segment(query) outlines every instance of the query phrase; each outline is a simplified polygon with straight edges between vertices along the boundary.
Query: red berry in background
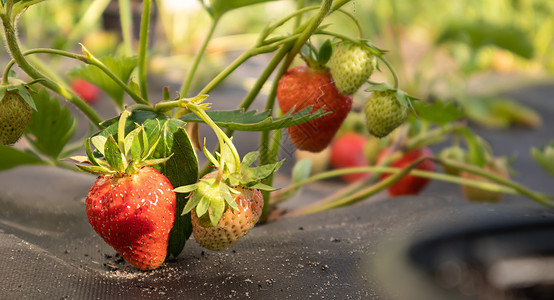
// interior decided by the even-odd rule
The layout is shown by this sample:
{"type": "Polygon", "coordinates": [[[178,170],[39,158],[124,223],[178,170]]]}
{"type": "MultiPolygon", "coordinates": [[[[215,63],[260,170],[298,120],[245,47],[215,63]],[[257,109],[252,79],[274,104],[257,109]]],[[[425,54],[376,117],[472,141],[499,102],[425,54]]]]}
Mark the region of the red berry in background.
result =
{"type": "Polygon", "coordinates": [[[71,83],[71,87],[73,91],[87,103],[91,103],[95,102],[98,98],[99,94],[99,88],[95,85],[87,81],[80,78],[75,78],[71,83]]]}
{"type": "Polygon", "coordinates": [[[311,105],[314,112],[325,106],[324,110],[330,113],[322,117],[297,125],[287,128],[291,140],[298,149],[314,152],[319,152],[328,146],[351,109],[352,105],[352,96],[344,95],[339,92],[335,86],[328,70],[324,68],[313,68],[306,65],[302,65],[291,68],[281,78],[278,84],[277,91],[277,97],[280,109],[285,113],[294,108],[295,113],[311,105]]]}
{"type": "MultiPolygon", "coordinates": [[[[388,193],[390,196],[413,195],[417,195],[430,183],[430,179],[426,178],[416,177],[408,174],[392,185],[388,187],[388,193]]],[[[401,158],[388,165],[391,167],[400,168],[404,168],[421,157],[426,156],[432,156],[433,154],[431,150],[427,147],[424,147],[406,152],[401,158]]],[[[435,171],[435,163],[429,160],[425,160],[420,165],[416,167],[417,170],[428,171],[435,171]]],[[[386,157],[390,155],[390,148],[387,148],[379,154],[378,162],[383,161],[386,157]]],[[[389,174],[381,174],[381,180],[391,175],[389,174]]]]}
{"type": "MultiPolygon", "coordinates": [[[[361,134],[353,132],[348,132],[335,138],[331,145],[331,165],[334,169],[369,166],[368,162],[365,155],[364,149],[367,139],[367,137],[361,134]]],[[[343,175],[342,174],[341,179],[346,182],[352,182],[360,180],[366,177],[369,173],[363,173],[354,173],[343,175]]]]}

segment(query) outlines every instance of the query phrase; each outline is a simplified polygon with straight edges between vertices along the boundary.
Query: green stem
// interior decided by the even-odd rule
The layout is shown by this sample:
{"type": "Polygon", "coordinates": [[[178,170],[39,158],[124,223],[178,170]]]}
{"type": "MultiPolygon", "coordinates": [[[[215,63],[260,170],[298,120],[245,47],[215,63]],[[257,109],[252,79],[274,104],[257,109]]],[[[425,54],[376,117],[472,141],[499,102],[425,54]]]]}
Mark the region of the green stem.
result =
{"type": "Polygon", "coordinates": [[[398,89],[399,83],[398,77],[395,70],[394,69],[390,62],[382,55],[378,55],[377,57],[384,63],[390,71],[392,76],[393,76],[393,85],[394,89],[398,89]]]}
{"type": "Polygon", "coordinates": [[[203,42],[200,48],[196,54],[195,58],[191,67],[184,82],[180,92],[181,98],[186,97],[189,91],[193,79],[195,75],[200,62],[214,33],[217,26],[219,22],[219,18],[213,17],[211,24],[203,42]]]}
{"type": "MultiPolygon", "coordinates": [[[[503,186],[498,184],[476,180],[468,179],[457,176],[450,175],[442,173],[432,172],[415,169],[410,171],[409,175],[416,177],[426,178],[436,180],[474,187],[494,192],[498,192],[508,194],[517,194],[515,189],[503,186]]],[[[285,188],[278,191],[278,193],[285,193],[292,191],[310,183],[349,174],[362,173],[374,173],[378,174],[385,173],[395,174],[401,172],[402,168],[384,167],[352,167],[329,171],[315,175],[303,180],[290,185],[285,188]]],[[[271,205],[275,205],[280,202],[271,202],[271,205]]]]}
{"type": "Polygon", "coordinates": [[[119,0],[120,17],[121,27],[124,48],[124,53],[128,56],[132,56],[134,51],[133,52],[132,23],[132,12],[130,2],[130,0],[119,0]]]}
{"type": "Polygon", "coordinates": [[[197,104],[187,103],[186,108],[197,115],[199,117],[209,126],[210,126],[218,138],[219,145],[220,149],[224,143],[228,146],[232,153],[235,165],[236,171],[240,171],[241,162],[240,157],[236,148],[231,140],[207,114],[204,109],[198,106],[197,104]]]}
{"type": "Polygon", "coordinates": [[[101,128],[100,123],[102,122],[102,118],[85,102],[70,90],[66,89],[44,76],[26,61],[24,56],[20,49],[17,39],[15,28],[14,28],[7,15],[3,14],[0,16],[4,26],[5,40],[10,53],[21,69],[33,79],[42,79],[41,84],[64,97],[82,111],[87,118],[99,128],[101,128]]]}
{"type": "Polygon", "coordinates": [[[138,60],[138,78],[140,94],[142,98],[148,101],[148,90],[147,86],[146,73],[148,40],[149,22],[150,22],[151,0],[143,0],[143,4],[141,22],[139,43],[138,60]]]}
{"type": "Polygon", "coordinates": [[[294,216],[310,214],[324,211],[349,205],[376,194],[385,189],[389,186],[397,182],[423,162],[428,157],[422,157],[407,166],[399,172],[393,175],[389,176],[375,184],[367,188],[361,190],[353,194],[334,201],[321,202],[317,202],[304,208],[286,214],[285,216],[294,216]]]}

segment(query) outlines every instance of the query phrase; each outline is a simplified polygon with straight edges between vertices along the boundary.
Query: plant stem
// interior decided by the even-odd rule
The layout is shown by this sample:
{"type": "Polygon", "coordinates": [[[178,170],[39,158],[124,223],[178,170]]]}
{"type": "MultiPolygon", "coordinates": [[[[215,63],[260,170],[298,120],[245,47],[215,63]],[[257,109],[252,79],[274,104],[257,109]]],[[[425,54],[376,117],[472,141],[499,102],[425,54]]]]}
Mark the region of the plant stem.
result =
{"type": "Polygon", "coordinates": [[[20,49],[14,27],[10,21],[8,16],[4,14],[0,15],[4,27],[5,41],[12,57],[18,64],[20,68],[32,78],[35,79],[42,79],[41,84],[64,97],[82,111],[87,118],[99,128],[101,128],[102,119],[90,106],[71,91],[66,89],[44,76],[28,63],[20,49]]]}
{"type": "Polygon", "coordinates": [[[200,62],[214,33],[217,26],[219,22],[219,18],[213,17],[212,21],[208,31],[202,44],[196,55],[190,70],[189,71],[181,89],[180,94],[181,98],[186,97],[188,93],[200,62]]]}
{"type": "Polygon", "coordinates": [[[146,75],[147,59],[148,37],[150,17],[151,5],[151,0],[143,0],[143,4],[141,22],[139,43],[138,58],[138,79],[140,94],[142,98],[148,101],[148,92],[146,75]]]}
{"type": "Polygon", "coordinates": [[[124,48],[124,53],[128,56],[133,55],[133,49],[132,26],[132,12],[130,2],[130,0],[119,0],[119,8],[121,27],[124,48]]]}

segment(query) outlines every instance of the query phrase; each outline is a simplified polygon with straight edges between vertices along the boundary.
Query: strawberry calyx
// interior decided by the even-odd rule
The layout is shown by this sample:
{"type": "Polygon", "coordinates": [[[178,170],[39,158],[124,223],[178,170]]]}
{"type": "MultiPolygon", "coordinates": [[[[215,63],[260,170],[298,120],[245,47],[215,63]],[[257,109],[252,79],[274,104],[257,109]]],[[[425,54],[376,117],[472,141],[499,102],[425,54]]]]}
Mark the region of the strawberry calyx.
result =
{"type": "Polygon", "coordinates": [[[0,85],[0,103],[5,99],[5,95],[9,93],[14,93],[18,95],[23,99],[25,103],[29,105],[32,109],[36,111],[37,109],[33,99],[30,93],[30,85],[38,82],[42,80],[35,80],[31,82],[27,83],[17,79],[13,78],[9,78],[9,83],[0,85]]]}
{"type": "Polygon", "coordinates": [[[397,88],[392,87],[385,83],[372,83],[372,86],[364,90],[367,92],[383,92],[387,94],[393,95],[397,100],[401,106],[403,108],[412,110],[414,113],[416,112],[412,102],[420,100],[414,97],[407,94],[403,91],[397,88]]]}
{"type": "Polygon", "coordinates": [[[106,136],[98,135],[89,138],[85,143],[86,156],[73,156],[72,159],[80,163],[75,165],[80,169],[90,173],[104,175],[112,175],[119,177],[137,173],[143,167],[160,164],[166,162],[170,157],[155,159],[149,159],[161,138],[160,132],[153,138],[148,137],[146,131],[143,126],[137,124],[135,129],[125,135],[125,125],[130,112],[126,110],[121,113],[118,126],[117,142],[113,135],[106,136]],[[96,148],[98,154],[93,152],[91,144],[96,148]]]}

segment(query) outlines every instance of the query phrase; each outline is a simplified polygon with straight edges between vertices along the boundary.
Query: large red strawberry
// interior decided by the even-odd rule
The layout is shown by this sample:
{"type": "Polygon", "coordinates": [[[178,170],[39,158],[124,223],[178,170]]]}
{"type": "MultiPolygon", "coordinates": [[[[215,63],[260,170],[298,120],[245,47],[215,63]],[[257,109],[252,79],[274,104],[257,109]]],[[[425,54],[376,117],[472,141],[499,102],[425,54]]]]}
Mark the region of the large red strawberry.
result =
{"type": "MultiPolygon", "coordinates": [[[[365,146],[367,141],[367,137],[361,134],[353,132],[350,132],[337,136],[331,145],[331,166],[335,169],[355,167],[363,167],[369,165],[365,155],[365,146]]],[[[353,182],[365,178],[369,173],[352,173],[350,174],[341,175],[341,179],[346,182],[353,182]]]]}
{"type": "Polygon", "coordinates": [[[163,263],[166,258],[169,234],[174,222],[176,205],[176,197],[171,184],[167,178],[151,167],[143,167],[133,174],[117,175],[100,175],[89,191],[86,200],[86,210],[89,222],[95,231],[127,261],[134,266],[142,270],[150,270],[156,268],[163,263]]]}
{"type": "Polygon", "coordinates": [[[79,162],[91,165],[77,165],[80,169],[100,175],[87,194],[86,201],[86,210],[89,222],[95,231],[127,261],[138,269],[145,270],[155,269],[163,263],[166,257],[170,233],[175,219],[176,203],[176,196],[170,181],[162,174],[150,166],[165,162],[168,158],[160,159],[149,159],[155,145],[144,138],[143,127],[138,127],[124,137],[125,123],[130,112],[124,111],[119,120],[118,143],[112,135],[106,137],[96,136],[85,144],[87,157],[72,157],[79,162]],[[106,160],[101,160],[94,155],[91,149],[91,140],[106,160]]]}
{"type": "Polygon", "coordinates": [[[328,146],[342,123],[350,111],[352,106],[352,96],[341,94],[335,86],[329,72],[326,68],[322,68],[310,67],[306,65],[302,65],[291,68],[281,78],[278,84],[277,91],[277,97],[280,109],[284,112],[289,112],[293,107],[295,112],[303,109],[308,106],[312,106],[312,113],[325,106],[324,110],[330,113],[324,116],[299,125],[288,127],[288,132],[291,140],[298,149],[314,152],[319,152],[328,146]]]}
{"type": "MultiPolygon", "coordinates": [[[[258,222],[261,215],[264,202],[262,194],[259,190],[251,188],[246,188],[238,186],[232,189],[237,192],[232,193],[233,199],[237,206],[236,208],[227,206],[222,216],[216,226],[213,226],[208,213],[198,217],[196,210],[191,210],[191,216],[194,236],[196,241],[205,248],[216,251],[225,250],[244,236],[258,222]]],[[[217,172],[213,172],[203,177],[204,180],[211,178],[215,178],[217,172]]],[[[220,196],[224,198],[218,189],[210,196],[216,198],[220,196]]],[[[211,189],[215,181],[207,181],[208,186],[205,187],[211,189]]],[[[200,193],[204,191],[197,190],[196,193],[200,193]]]]}
{"type": "MultiPolygon", "coordinates": [[[[408,174],[395,183],[388,187],[388,193],[390,196],[413,195],[419,194],[430,182],[429,178],[416,177],[408,174]]],[[[426,156],[432,156],[433,154],[431,150],[427,147],[424,147],[406,152],[401,158],[389,164],[390,167],[403,168],[420,158],[426,156]]],[[[416,168],[417,170],[428,171],[435,171],[435,163],[429,160],[425,160],[416,168]]],[[[378,162],[382,162],[387,157],[393,153],[390,153],[390,148],[385,148],[378,157],[378,162]]],[[[381,174],[381,179],[387,178],[391,174],[381,174]]]]}

